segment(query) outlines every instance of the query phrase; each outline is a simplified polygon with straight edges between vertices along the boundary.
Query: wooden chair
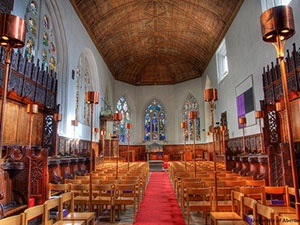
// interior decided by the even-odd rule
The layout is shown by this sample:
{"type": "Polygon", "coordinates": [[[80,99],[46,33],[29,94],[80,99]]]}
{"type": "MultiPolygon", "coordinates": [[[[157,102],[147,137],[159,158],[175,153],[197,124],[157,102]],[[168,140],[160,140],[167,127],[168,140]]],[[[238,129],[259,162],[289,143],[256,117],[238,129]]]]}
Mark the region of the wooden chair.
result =
{"type": "Polygon", "coordinates": [[[245,180],[245,186],[254,187],[265,186],[265,180],[263,179],[259,179],[261,180],[245,180]]]}
{"type": "Polygon", "coordinates": [[[286,205],[286,201],[288,198],[288,186],[276,186],[278,187],[270,186],[265,186],[265,191],[264,189],[265,195],[265,205],[286,205]]]}
{"type": "Polygon", "coordinates": [[[21,212],[21,214],[13,216],[11,216],[0,219],[0,225],[21,225],[25,224],[23,222],[23,215],[21,212]]]}
{"type": "Polygon", "coordinates": [[[69,185],[67,184],[58,184],[50,183],[48,184],[49,194],[49,199],[52,198],[56,197],[62,193],[64,193],[68,191],[69,189],[69,185]]]}
{"type": "Polygon", "coordinates": [[[254,199],[249,197],[245,197],[244,195],[243,200],[243,205],[242,203],[244,217],[245,219],[246,220],[253,225],[257,225],[258,223],[257,218],[256,207],[257,201],[254,199]]]}
{"type": "Polygon", "coordinates": [[[127,176],[123,178],[122,178],[119,183],[119,184],[123,184],[134,185],[137,187],[137,210],[139,209],[140,203],[140,199],[141,199],[143,194],[142,191],[144,185],[139,176],[127,176]]]}
{"type": "Polygon", "coordinates": [[[95,225],[95,213],[93,212],[74,212],[74,193],[72,192],[67,192],[65,193],[60,195],[59,202],[59,220],[70,221],[85,221],[85,225],[91,224],[89,225],[95,225]],[[67,209],[68,214],[64,216],[63,214],[63,210],[66,209],[67,209]]]}
{"type": "Polygon", "coordinates": [[[57,198],[50,199],[44,202],[43,207],[43,215],[44,213],[43,220],[43,225],[54,224],[54,220],[55,221],[59,220],[60,215],[58,215],[59,214],[59,210],[60,198],[61,197],[57,198]],[[55,216],[51,215],[51,209],[53,213],[53,211],[55,211],[57,212],[57,216],[56,214],[55,216]],[[54,217],[56,218],[53,218],[54,217]]]}
{"type": "Polygon", "coordinates": [[[201,178],[182,178],[180,183],[177,186],[175,191],[176,193],[177,198],[180,199],[181,197],[181,191],[184,183],[187,182],[198,182],[200,186],[200,184],[201,178]]]}
{"type": "Polygon", "coordinates": [[[264,204],[265,203],[265,199],[264,186],[260,186],[258,187],[241,187],[240,186],[239,191],[242,192],[245,196],[253,198],[260,201],[260,202],[264,204]]]}
{"type": "Polygon", "coordinates": [[[228,181],[230,180],[225,180],[223,181],[224,187],[238,187],[245,186],[245,181],[239,180],[240,181],[236,180],[234,180],[228,181]]]}
{"type": "Polygon", "coordinates": [[[26,225],[30,224],[29,221],[36,219],[42,221],[44,220],[44,206],[42,205],[37,205],[26,209],[24,212],[24,217],[23,215],[24,221],[24,225],[26,225]]]}
{"type": "Polygon", "coordinates": [[[212,196],[213,190],[210,186],[205,188],[187,188],[187,197],[186,195],[187,203],[187,207],[186,205],[187,211],[187,217],[188,225],[190,225],[190,213],[193,211],[202,211],[205,215],[205,219],[206,223],[204,224],[207,224],[207,218],[208,212],[212,212],[212,196]]]}
{"type": "MultiPolygon", "coordinates": [[[[136,214],[138,202],[138,187],[134,184],[117,184],[113,185],[114,196],[113,199],[113,204],[116,208],[118,212],[118,219],[120,219],[120,215],[121,207],[124,206],[129,205],[133,206],[133,221],[135,221],[136,214]]],[[[114,209],[113,211],[113,222],[115,222],[114,209]]]]}
{"type": "MultiPolygon", "coordinates": [[[[232,201],[231,199],[232,191],[237,191],[238,189],[238,187],[218,187],[217,192],[217,209],[215,210],[220,211],[231,211],[232,207],[232,201]]],[[[215,187],[214,190],[215,192],[215,187]]],[[[214,202],[215,204],[215,201],[214,202]]]]}
{"type": "Polygon", "coordinates": [[[60,203],[59,198],[54,198],[56,199],[51,199],[45,202],[43,206],[43,215],[44,213],[43,225],[86,225],[85,221],[81,220],[75,221],[65,221],[59,220],[60,214],[59,207],[60,203]],[[55,212],[56,210],[57,214],[58,215],[51,215],[51,210],[55,212]],[[55,217],[54,219],[52,218],[55,217]],[[54,220],[54,224],[53,222],[54,220]]]}
{"type": "Polygon", "coordinates": [[[256,221],[260,221],[260,224],[267,225],[274,225],[275,223],[274,210],[270,207],[262,204],[258,202],[257,201],[256,208],[256,221]]]}
{"type": "Polygon", "coordinates": [[[69,184],[69,190],[73,192],[74,192],[74,202],[76,209],[76,211],[85,211],[85,209],[89,204],[89,193],[90,185],[88,184],[69,184]]]}
{"type": "Polygon", "coordinates": [[[112,185],[110,184],[97,184],[99,185],[94,185],[92,186],[93,196],[92,203],[94,207],[95,205],[97,210],[97,214],[98,216],[100,211],[102,212],[104,208],[104,207],[109,209],[110,211],[110,222],[114,221],[113,220],[113,194],[112,185]]]}
{"type": "Polygon", "coordinates": [[[190,188],[198,188],[202,187],[202,183],[198,180],[196,181],[192,181],[186,180],[188,181],[184,181],[179,185],[181,185],[180,192],[181,190],[180,197],[180,203],[181,201],[180,206],[182,211],[184,214],[187,198],[187,189],[190,188]]]}
{"type": "Polygon", "coordinates": [[[231,211],[229,212],[212,212],[210,213],[211,221],[211,225],[217,224],[218,221],[229,220],[233,221],[238,220],[240,221],[243,220],[243,206],[242,208],[243,202],[243,197],[244,195],[240,192],[236,191],[232,191],[231,194],[231,211]]]}

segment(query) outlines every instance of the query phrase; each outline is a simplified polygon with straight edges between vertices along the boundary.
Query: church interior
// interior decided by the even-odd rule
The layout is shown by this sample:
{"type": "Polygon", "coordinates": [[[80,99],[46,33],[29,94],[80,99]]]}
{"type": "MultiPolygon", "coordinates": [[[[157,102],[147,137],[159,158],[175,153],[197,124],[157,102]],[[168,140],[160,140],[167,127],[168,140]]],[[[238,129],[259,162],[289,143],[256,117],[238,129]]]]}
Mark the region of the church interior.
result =
{"type": "Polygon", "coordinates": [[[291,225],[300,223],[299,177],[300,169],[300,57],[300,0],[130,0],[68,0],[1,0],[0,8],[0,225],[100,225],[104,224],[135,225],[207,224],[212,225],[291,225]]]}

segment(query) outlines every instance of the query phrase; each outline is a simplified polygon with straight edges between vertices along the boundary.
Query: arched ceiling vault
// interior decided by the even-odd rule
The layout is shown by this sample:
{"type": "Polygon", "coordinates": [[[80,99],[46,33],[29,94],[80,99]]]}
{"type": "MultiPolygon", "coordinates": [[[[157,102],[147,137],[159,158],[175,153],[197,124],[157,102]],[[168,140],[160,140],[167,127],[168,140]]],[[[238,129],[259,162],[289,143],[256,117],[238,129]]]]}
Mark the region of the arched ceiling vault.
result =
{"type": "Polygon", "coordinates": [[[135,85],[162,85],[175,84],[202,76],[204,71],[236,15],[244,0],[70,0],[73,6],[115,79],[135,85]]]}

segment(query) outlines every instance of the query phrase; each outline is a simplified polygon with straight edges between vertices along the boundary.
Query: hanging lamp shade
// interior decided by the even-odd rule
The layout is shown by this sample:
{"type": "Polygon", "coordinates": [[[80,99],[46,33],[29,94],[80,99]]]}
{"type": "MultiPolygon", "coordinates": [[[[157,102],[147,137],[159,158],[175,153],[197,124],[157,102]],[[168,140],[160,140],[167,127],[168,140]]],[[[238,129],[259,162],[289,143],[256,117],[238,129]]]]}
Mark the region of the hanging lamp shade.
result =
{"type": "Polygon", "coordinates": [[[74,119],[76,120],[71,120],[71,125],[74,126],[78,126],[78,120],[74,119]]]}
{"type": "Polygon", "coordinates": [[[244,124],[246,124],[246,118],[244,117],[240,117],[239,119],[239,123],[243,125],[244,124]]]}
{"type": "Polygon", "coordinates": [[[293,16],[293,11],[291,7],[287,5],[281,5],[268,9],[262,13],[260,19],[261,25],[261,29],[263,40],[266,42],[277,42],[277,38],[279,35],[281,40],[285,40],[288,39],[295,34],[295,28],[293,16]]]}
{"type": "Polygon", "coordinates": [[[54,113],[53,117],[54,121],[58,122],[62,120],[62,114],[56,113],[54,113]]]}
{"type": "Polygon", "coordinates": [[[122,119],[122,113],[118,112],[119,113],[114,113],[113,118],[113,120],[117,121],[121,121],[122,119]]]}
{"type": "Polygon", "coordinates": [[[127,129],[131,129],[132,128],[132,124],[130,123],[126,123],[126,127],[127,129]]]}
{"type": "Polygon", "coordinates": [[[8,45],[13,48],[20,48],[24,46],[25,39],[26,33],[26,22],[21,18],[17,16],[9,14],[2,14],[4,13],[0,14],[0,45],[4,46],[8,46],[8,45]]]}
{"type": "Polygon", "coordinates": [[[87,92],[86,91],[85,96],[86,103],[91,104],[98,104],[99,102],[99,92],[93,91],[89,91],[91,92],[87,92]]]}
{"type": "Polygon", "coordinates": [[[197,116],[198,112],[196,111],[190,111],[189,113],[189,117],[190,119],[194,119],[198,117],[197,116]]]}
{"type": "Polygon", "coordinates": [[[217,101],[218,100],[217,89],[213,88],[207,88],[209,89],[205,89],[204,92],[204,100],[207,102],[213,101],[217,101]]]}
{"type": "Polygon", "coordinates": [[[186,129],[187,127],[187,122],[185,121],[183,122],[181,122],[181,127],[182,129],[186,129]]]}
{"type": "Polygon", "coordinates": [[[256,111],[255,112],[255,118],[263,118],[264,114],[264,112],[260,110],[256,111]]]}
{"type": "Polygon", "coordinates": [[[28,104],[26,110],[27,113],[30,114],[37,114],[38,112],[38,105],[36,104],[28,104]]]}

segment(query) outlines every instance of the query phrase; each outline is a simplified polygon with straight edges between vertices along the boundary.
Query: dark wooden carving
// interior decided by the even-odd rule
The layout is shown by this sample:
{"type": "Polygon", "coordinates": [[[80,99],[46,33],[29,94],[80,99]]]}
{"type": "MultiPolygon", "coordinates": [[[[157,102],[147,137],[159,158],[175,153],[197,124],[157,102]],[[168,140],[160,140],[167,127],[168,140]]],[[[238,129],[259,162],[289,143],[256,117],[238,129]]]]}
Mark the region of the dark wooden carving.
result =
{"type": "MultiPolygon", "coordinates": [[[[269,158],[268,162],[269,178],[270,185],[276,186],[287,185],[291,186],[293,185],[290,162],[290,156],[285,129],[286,129],[286,125],[284,112],[276,112],[275,107],[275,103],[283,100],[283,92],[282,87],[280,67],[277,58],[275,64],[271,62],[271,66],[268,65],[264,67],[262,76],[263,82],[264,96],[265,98],[261,105],[262,110],[265,112],[264,125],[264,142],[269,158]]],[[[285,61],[287,74],[287,81],[289,97],[290,102],[299,101],[300,93],[300,50],[296,48],[295,42],[292,47],[292,51],[288,50],[287,49],[285,61]]],[[[296,142],[299,139],[295,138],[295,152],[299,152],[300,150],[296,142]]],[[[292,115],[298,115],[299,112],[293,111],[292,115]]],[[[294,123],[298,123],[297,118],[291,121],[294,123]]],[[[300,159],[296,157],[297,164],[300,159]]],[[[296,105],[293,110],[298,110],[296,105]]],[[[293,128],[298,126],[293,124],[293,128]]]]}
{"type": "Polygon", "coordinates": [[[5,150],[5,154],[1,166],[1,174],[3,181],[3,198],[1,202],[3,209],[1,216],[4,217],[17,213],[27,208],[31,198],[34,199],[35,204],[42,204],[46,199],[48,191],[47,186],[48,177],[47,152],[45,149],[40,150],[37,155],[32,151],[27,150],[26,148],[16,147],[7,147],[5,150]]]}

